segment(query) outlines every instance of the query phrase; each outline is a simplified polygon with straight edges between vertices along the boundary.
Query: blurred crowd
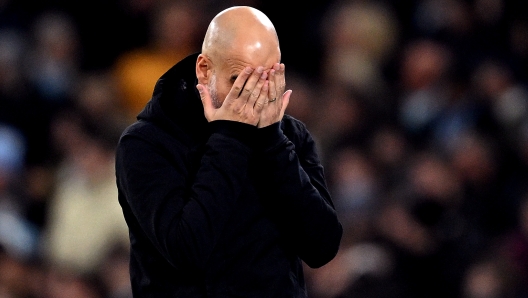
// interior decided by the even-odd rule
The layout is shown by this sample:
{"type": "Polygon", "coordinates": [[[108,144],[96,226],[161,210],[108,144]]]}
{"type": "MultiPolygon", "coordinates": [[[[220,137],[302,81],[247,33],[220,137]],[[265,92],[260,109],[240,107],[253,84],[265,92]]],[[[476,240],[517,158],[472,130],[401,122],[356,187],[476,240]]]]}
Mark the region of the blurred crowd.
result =
{"type": "Polygon", "coordinates": [[[128,270],[128,233],[117,199],[114,170],[114,148],[121,131],[132,122],[150,97],[156,79],[180,59],[199,50],[207,24],[218,11],[233,5],[249,5],[264,11],[276,25],[286,68],[288,89],[294,90],[287,112],[303,121],[315,137],[336,208],[345,228],[341,249],[333,261],[319,269],[306,268],[305,272],[310,298],[519,298],[528,296],[528,4],[522,0],[387,0],[313,1],[289,5],[277,0],[192,0],[47,1],[0,0],[0,298],[131,298],[128,270]]]}

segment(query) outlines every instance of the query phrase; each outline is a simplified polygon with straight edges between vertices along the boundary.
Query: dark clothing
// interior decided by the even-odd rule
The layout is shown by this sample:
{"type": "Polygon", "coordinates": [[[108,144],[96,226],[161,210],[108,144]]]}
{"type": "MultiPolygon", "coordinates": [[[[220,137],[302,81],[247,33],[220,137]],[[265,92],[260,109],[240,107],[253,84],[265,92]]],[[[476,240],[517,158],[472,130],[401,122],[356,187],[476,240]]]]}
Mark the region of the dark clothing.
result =
{"type": "Polygon", "coordinates": [[[151,100],[139,115],[138,120],[124,131],[118,145],[116,157],[116,171],[119,200],[130,231],[131,251],[130,270],[134,297],[307,297],[301,260],[311,267],[319,267],[330,261],[337,253],[342,233],[325,181],[322,167],[316,153],[314,142],[303,123],[287,115],[281,122],[262,129],[246,124],[228,121],[206,122],[202,104],[196,89],[196,53],[179,62],[158,80],[151,100]]]}

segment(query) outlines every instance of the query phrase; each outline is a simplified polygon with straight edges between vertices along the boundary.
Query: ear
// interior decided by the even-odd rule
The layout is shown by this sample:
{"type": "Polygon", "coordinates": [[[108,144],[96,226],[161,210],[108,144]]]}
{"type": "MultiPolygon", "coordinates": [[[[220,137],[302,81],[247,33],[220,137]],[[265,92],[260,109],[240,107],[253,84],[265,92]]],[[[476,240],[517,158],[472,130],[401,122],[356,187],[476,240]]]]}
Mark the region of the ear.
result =
{"type": "Polygon", "coordinates": [[[212,70],[212,65],[211,61],[208,57],[203,54],[200,54],[197,59],[196,66],[196,76],[200,84],[207,85],[210,77],[210,74],[212,70]]]}

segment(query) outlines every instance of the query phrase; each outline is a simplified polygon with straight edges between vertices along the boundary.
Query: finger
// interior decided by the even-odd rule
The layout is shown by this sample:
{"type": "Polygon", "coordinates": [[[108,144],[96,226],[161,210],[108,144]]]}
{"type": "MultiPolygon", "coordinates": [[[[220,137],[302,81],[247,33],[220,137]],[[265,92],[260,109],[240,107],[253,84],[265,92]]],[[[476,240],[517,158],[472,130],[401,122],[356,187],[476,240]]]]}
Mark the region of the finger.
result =
{"type": "Polygon", "coordinates": [[[277,91],[277,94],[283,94],[285,87],[285,65],[281,63],[282,64],[277,64],[277,69],[275,73],[275,83],[277,91]]]}
{"type": "Polygon", "coordinates": [[[293,91],[291,90],[287,90],[282,97],[282,105],[280,115],[280,119],[282,119],[285,113],[285,111],[289,103],[291,95],[293,91]]]}
{"type": "Polygon", "coordinates": [[[204,108],[204,112],[205,116],[208,121],[211,121],[213,114],[214,116],[215,108],[212,102],[212,99],[208,90],[204,85],[200,84],[199,84],[195,87],[198,89],[202,103],[204,108]]]}
{"type": "Polygon", "coordinates": [[[279,63],[276,71],[276,75],[279,77],[284,78],[285,70],[285,66],[282,62],[280,65],[279,63]]]}
{"type": "Polygon", "coordinates": [[[258,66],[246,82],[241,94],[239,96],[251,101],[252,105],[256,99],[257,99],[260,92],[260,87],[257,91],[255,89],[260,80],[260,78],[263,74],[263,66],[258,66]],[[253,96],[254,100],[251,100],[253,96]],[[256,92],[255,94],[253,93],[256,92]]]}
{"type": "Polygon", "coordinates": [[[255,105],[254,109],[256,113],[260,113],[268,102],[268,95],[269,81],[266,80],[263,85],[258,99],[255,104],[255,105]]]}
{"type": "Polygon", "coordinates": [[[268,80],[269,84],[269,89],[268,93],[269,95],[268,97],[270,102],[272,102],[276,100],[277,96],[276,84],[275,79],[276,70],[273,68],[269,71],[269,76],[268,80]]]}
{"type": "Polygon", "coordinates": [[[238,76],[233,85],[233,86],[227,96],[226,101],[231,101],[237,98],[238,98],[242,91],[246,82],[251,74],[253,73],[253,69],[250,67],[246,67],[238,76]]]}
{"type": "MultiPolygon", "coordinates": [[[[267,72],[262,72],[259,79],[248,100],[248,107],[249,107],[253,108],[255,104],[258,100],[259,99],[262,92],[262,88],[267,80],[266,81],[267,76],[267,72]]],[[[267,89],[266,92],[267,94],[267,89]]]]}

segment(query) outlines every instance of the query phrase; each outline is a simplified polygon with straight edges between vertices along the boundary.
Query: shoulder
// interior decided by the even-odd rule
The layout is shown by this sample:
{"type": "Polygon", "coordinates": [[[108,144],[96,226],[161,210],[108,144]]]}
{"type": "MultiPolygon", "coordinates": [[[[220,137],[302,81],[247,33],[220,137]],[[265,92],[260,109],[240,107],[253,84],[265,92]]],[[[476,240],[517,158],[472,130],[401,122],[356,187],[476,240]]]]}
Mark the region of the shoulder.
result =
{"type": "Polygon", "coordinates": [[[158,128],[154,125],[151,123],[147,121],[139,120],[128,126],[122,133],[120,139],[121,140],[124,138],[129,137],[150,138],[153,134],[158,133],[158,128]]]}
{"type": "Polygon", "coordinates": [[[169,143],[172,143],[177,139],[173,136],[171,136],[157,125],[149,121],[143,120],[139,120],[134,123],[128,126],[122,133],[119,139],[118,148],[129,147],[134,147],[141,143],[151,146],[160,148],[168,146],[169,143]]]}
{"type": "Polygon", "coordinates": [[[188,159],[191,148],[181,142],[181,139],[169,133],[153,123],[149,121],[139,120],[126,128],[122,133],[116,148],[116,166],[119,171],[123,171],[127,168],[136,168],[140,167],[145,169],[150,168],[151,164],[155,163],[175,166],[177,164],[185,163],[188,159]]]}
{"type": "Polygon", "coordinates": [[[317,146],[313,137],[309,130],[304,122],[289,115],[284,115],[283,119],[281,123],[281,128],[286,136],[293,144],[298,155],[302,158],[318,160],[316,157],[317,153],[317,146]]]}
{"type": "Polygon", "coordinates": [[[285,114],[282,120],[281,127],[284,131],[288,130],[289,131],[291,130],[296,132],[297,133],[307,131],[306,125],[300,120],[290,115],[286,114],[285,114]]]}
{"type": "Polygon", "coordinates": [[[151,148],[155,146],[154,142],[151,140],[152,136],[155,132],[156,128],[152,125],[147,122],[143,121],[137,121],[127,127],[122,133],[118,141],[116,149],[116,157],[119,159],[120,156],[126,157],[126,159],[130,159],[131,155],[135,156],[137,152],[142,150],[147,147],[151,148]]]}
{"type": "Polygon", "coordinates": [[[297,153],[303,165],[313,165],[320,164],[320,160],[318,156],[316,143],[313,137],[307,127],[305,123],[289,115],[285,115],[281,123],[281,127],[283,131],[287,138],[291,141],[295,148],[295,152],[297,153]]]}
{"type": "Polygon", "coordinates": [[[305,124],[301,120],[297,119],[290,115],[285,114],[282,120],[281,124],[281,128],[283,132],[293,143],[297,145],[298,143],[311,137],[310,133],[305,124]]]}

